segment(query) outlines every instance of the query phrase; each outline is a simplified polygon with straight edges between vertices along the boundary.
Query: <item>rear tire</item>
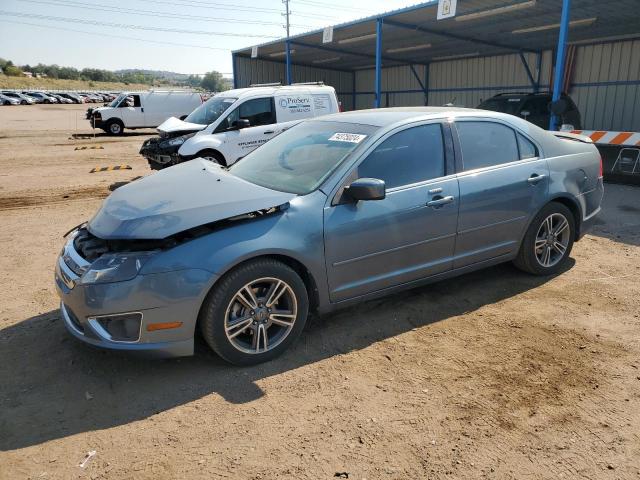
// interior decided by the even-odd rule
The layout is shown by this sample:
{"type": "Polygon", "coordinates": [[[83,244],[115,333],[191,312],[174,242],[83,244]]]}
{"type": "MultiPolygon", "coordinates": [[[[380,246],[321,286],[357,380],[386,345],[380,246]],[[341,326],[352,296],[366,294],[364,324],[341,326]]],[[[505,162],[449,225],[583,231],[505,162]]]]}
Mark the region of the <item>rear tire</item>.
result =
{"type": "Polygon", "coordinates": [[[562,270],[568,261],[573,245],[575,237],[575,219],[572,213],[564,204],[552,202],[547,205],[535,216],[524,237],[518,255],[514,261],[516,267],[528,273],[535,275],[552,275],[562,270]]]}
{"type": "Polygon", "coordinates": [[[304,283],[298,274],[284,263],[271,259],[259,259],[239,266],[228,273],[217,283],[209,293],[203,305],[198,319],[202,334],[208,345],[222,358],[228,362],[238,365],[252,365],[268,361],[280,355],[298,339],[306,323],[308,311],[308,294],[304,283]]]}

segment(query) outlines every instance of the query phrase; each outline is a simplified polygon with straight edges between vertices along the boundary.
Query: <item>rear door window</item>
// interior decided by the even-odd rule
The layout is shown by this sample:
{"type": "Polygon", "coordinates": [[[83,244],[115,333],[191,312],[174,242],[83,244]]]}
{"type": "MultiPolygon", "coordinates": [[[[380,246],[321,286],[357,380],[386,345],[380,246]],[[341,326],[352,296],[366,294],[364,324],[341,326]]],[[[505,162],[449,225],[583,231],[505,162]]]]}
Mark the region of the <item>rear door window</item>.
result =
{"type": "Polygon", "coordinates": [[[537,147],[530,141],[522,135],[518,133],[517,138],[520,156],[519,159],[529,159],[538,157],[537,147]]]}
{"type": "Polygon", "coordinates": [[[516,138],[516,134],[514,130],[502,124],[491,122],[469,121],[461,121],[456,123],[462,154],[464,171],[468,171],[507,163],[519,160],[519,152],[516,138]]]}
{"type": "Polygon", "coordinates": [[[442,129],[441,124],[429,124],[406,129],[391,136],[377,147],[358,167],[358,178],[375,178],[384,180],[387,188],[392,188],[421,182],[444,176],[444,153],[442,129]]]}

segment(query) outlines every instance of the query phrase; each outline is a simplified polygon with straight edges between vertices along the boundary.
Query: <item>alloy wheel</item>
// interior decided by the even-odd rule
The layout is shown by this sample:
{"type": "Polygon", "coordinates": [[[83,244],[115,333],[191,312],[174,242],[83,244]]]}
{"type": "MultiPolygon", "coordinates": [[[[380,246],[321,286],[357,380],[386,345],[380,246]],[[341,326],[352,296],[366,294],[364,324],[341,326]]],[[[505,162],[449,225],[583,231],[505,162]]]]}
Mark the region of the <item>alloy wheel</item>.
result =
{"type": "Polygon", "coordinates": [[[552,267],[559,263],[564,257],[570,240],[571,231],[568,220],[563,214],[558,213],[554,213],[545,218],[540,226],[536,235],[534,246],[535,257],[540,265],[546,268],[552,267]]]}
{"type": "Polygon", "coordinates": [[[224,327],[227,338],[233,347],[244,353],[259,354],[272,350],[285,340],[293,328],[297,315],[297,301],[293,289],[285,282],[276,278],[267,277],[258,279],[244,285],[232,298],[226,310],[224,327]]]}

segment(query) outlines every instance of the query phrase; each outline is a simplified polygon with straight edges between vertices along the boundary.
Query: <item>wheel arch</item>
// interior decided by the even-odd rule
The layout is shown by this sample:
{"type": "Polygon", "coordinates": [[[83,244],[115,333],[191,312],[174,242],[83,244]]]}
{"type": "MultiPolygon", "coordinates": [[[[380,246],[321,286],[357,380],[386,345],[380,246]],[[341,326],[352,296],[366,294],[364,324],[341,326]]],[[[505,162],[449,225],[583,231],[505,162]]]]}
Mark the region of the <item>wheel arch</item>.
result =
{"type": "Polygon", "coordinates": [[[581,208],[578,202],[573,198],[569,196],[560,195],[550,199],[549,203],[555,202],[561,204],[568,208],[571,212],[574,218],[575,230],[574,237],[574,241],[578,241],[580,237],[580,232],[582,221],[582,213],[581,208]]]}
{"type": "Polygon", "coordinates": [[[222,161],[222,165],[226,167],[227,165],[228,167],[227,161],[223,153],[218,150],[214,148],[204,148],[196,153],[192,158],[196,158],[200,157],[208,152],[214,153],[220,157],[222,161]]]}
{"type": "Polygon", "coordinates": [[[206,294],[203,298],[200,310],[203,308],[206,298],[224,276],[230,272],[246,264],[257,260],[268,259],[277,260],[293,269],[300,277],[305,285],[309,300],[309,310],[314,311],[319,307],[320,301],[318,286],[317,281],[309,269],[299,260],[292,256],[281,253],[262,253],[255,256],[245,258],[238,262],[228,266],[224,271],[220,272],[216,280],[209,288],[206,294]]]}

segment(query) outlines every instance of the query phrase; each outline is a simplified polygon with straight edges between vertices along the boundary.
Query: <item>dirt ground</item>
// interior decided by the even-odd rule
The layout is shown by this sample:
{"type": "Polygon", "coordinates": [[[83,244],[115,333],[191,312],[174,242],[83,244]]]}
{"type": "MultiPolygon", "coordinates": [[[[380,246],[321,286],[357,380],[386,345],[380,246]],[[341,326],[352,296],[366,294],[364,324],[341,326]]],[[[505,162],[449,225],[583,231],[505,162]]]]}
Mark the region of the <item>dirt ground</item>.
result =
{"type": "Polygon", "coordinates": [[[71,140],[71,133],[89,133],[80,106],[0,107],[0,474],[0,478],[123,479],[211,478],[220,479],[438,479],[442,478],[471,479],[640,479],[640,188],[608,185],[599,226],[574,247],[570,268],[554,278],[533,278],[505,265],[375,301],[325,317],[313,319],[297,346],[272,363],[250,368],[228,367],[200,343],[193,358],[158,361],[100,351],[81,344],[68,336],[58,314],[52,268],[67,230],[91,216],[111,187],[151,172],[137,152],[147,133],[134,132],[118,139],[98,135],[88,140],[71,140]],[[129,163],[133,170],[89,174],[91,167],[129,163]],[[74,150],[79,146],[103,146],[99,149],[74,150]],[[97,453],[80,467],[91,450],[97,453]]]}

